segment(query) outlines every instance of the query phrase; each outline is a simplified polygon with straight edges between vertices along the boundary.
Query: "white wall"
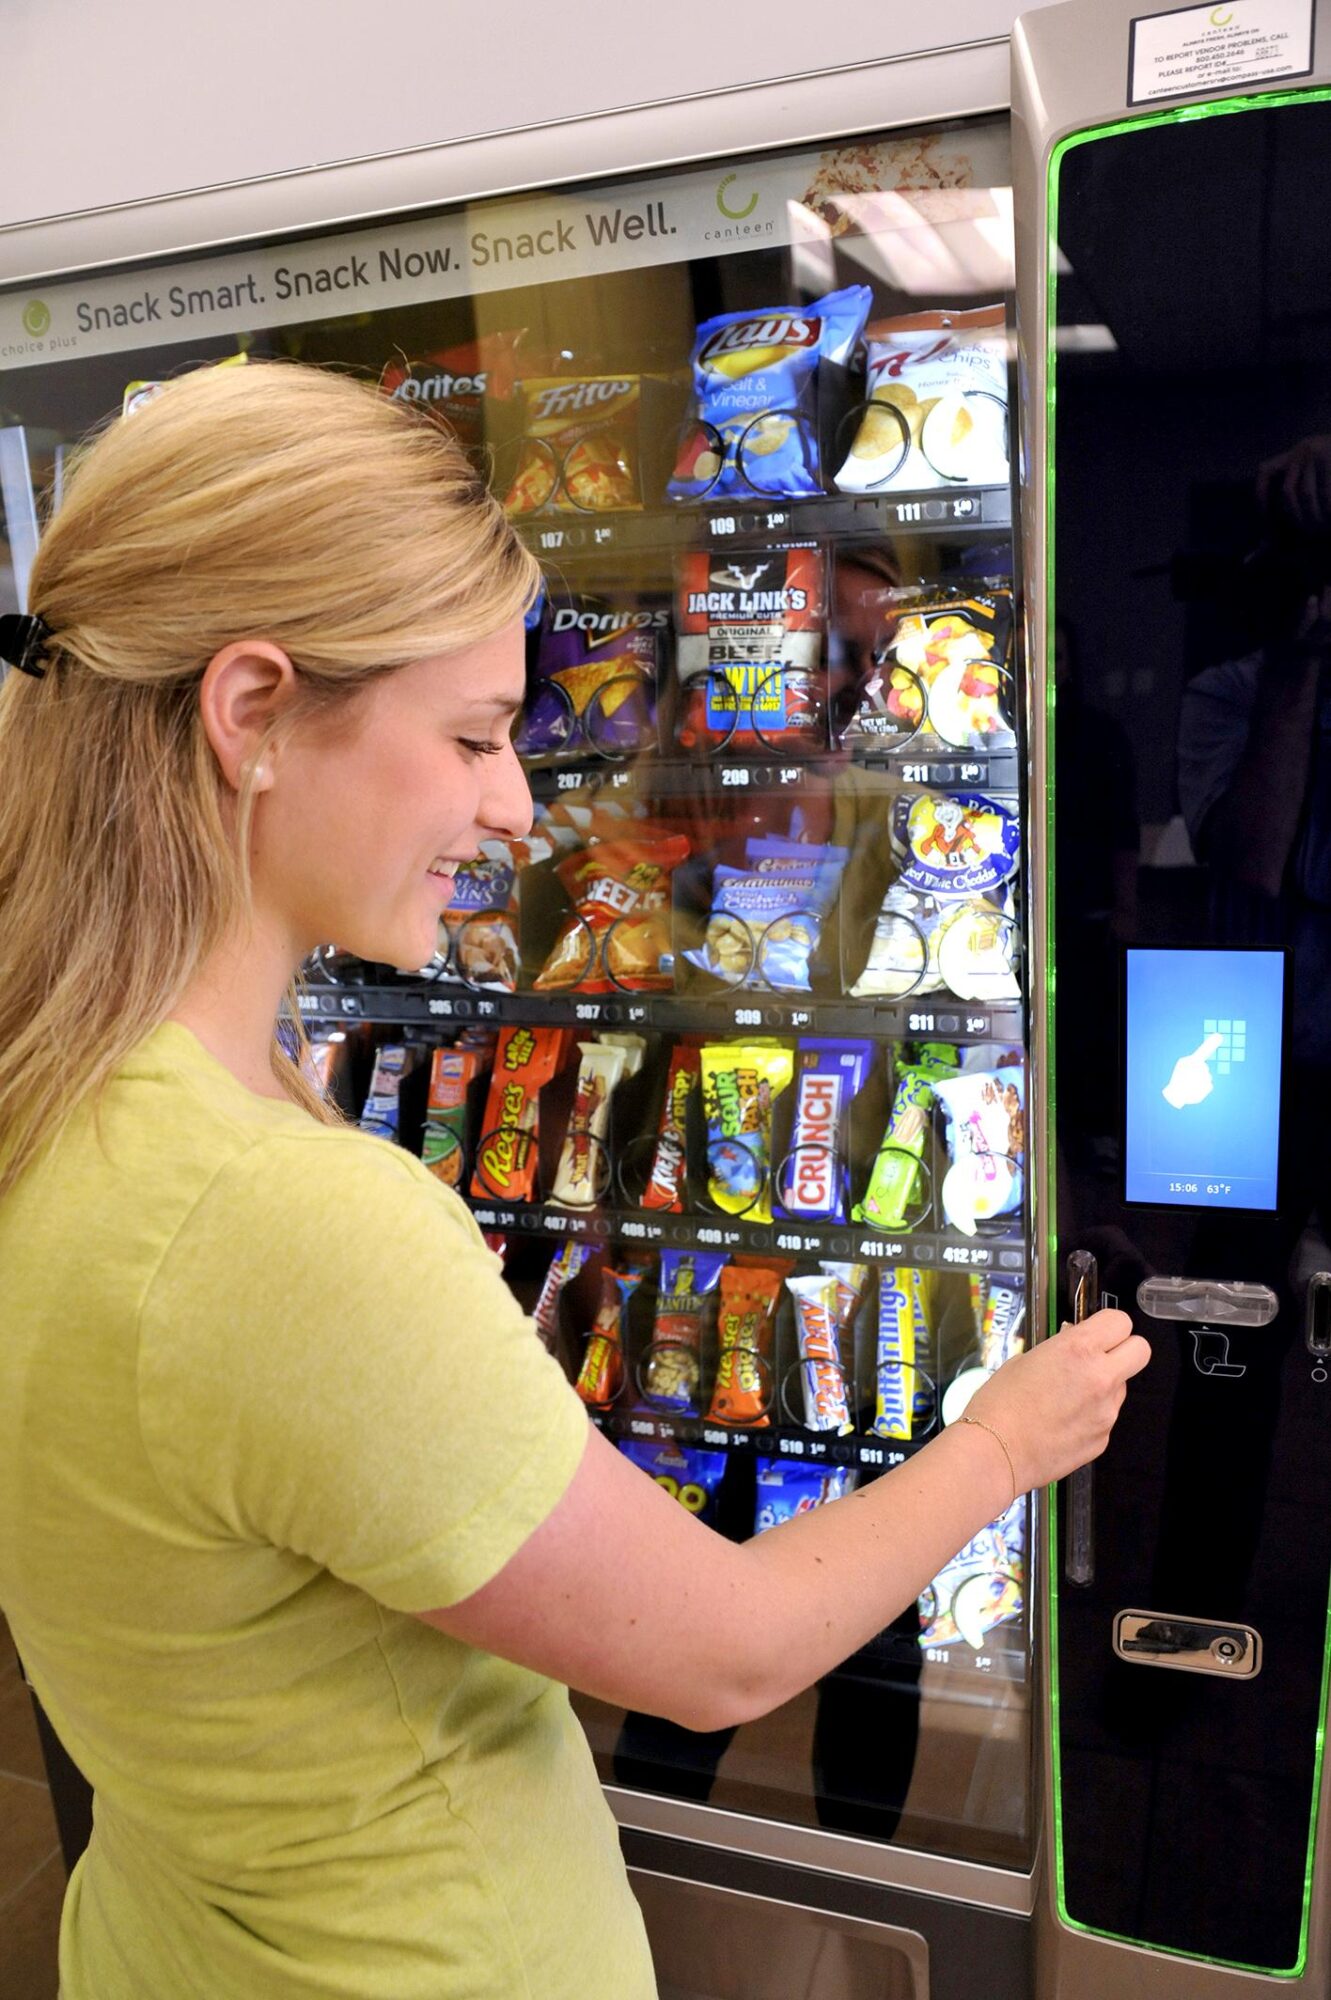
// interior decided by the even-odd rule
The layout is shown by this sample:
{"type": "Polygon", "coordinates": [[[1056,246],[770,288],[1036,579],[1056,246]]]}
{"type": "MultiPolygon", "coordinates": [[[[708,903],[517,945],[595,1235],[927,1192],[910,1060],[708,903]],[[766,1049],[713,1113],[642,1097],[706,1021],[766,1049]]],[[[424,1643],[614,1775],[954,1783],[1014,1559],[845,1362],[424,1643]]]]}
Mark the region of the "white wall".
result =
{"type": "MultiPolygon", "coordinates": [[[[941,7],[914,0],[530,0],[424,0],[378,8],[338,0],[0,0],[0,227],[245,179],[874,60],[1008,34],[1022,0],[949,0],[941,7]]],[[[720,105],[714,151],[729,149],[720,105]]]]}

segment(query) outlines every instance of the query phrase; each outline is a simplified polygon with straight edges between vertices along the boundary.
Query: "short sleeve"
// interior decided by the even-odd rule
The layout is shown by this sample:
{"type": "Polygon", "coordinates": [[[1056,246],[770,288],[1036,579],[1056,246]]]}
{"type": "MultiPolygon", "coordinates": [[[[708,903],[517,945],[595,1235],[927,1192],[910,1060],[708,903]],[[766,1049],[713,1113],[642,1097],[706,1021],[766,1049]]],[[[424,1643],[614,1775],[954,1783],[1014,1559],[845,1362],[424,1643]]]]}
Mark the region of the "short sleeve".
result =
{"type": "Polygon", "coordinates": [[[144,1300],[139,1341],[139,1401],[144,1444],[163,1489],[199,1532],[267,1543],[302,1554],[395,1610],[420,1611],[459,1602],[492,1578],[555,1507],[577,1469],[586,1439],[586,1412],[514,1300],[462,1203],[414,1161],[382,1140],[315,1127],[307,1134],[267,1135],[222,1167],[167,1249],[144,1300]]]}
{"type": "Polygon", "coordinates": [[[1195,853],[1204,853],[1206,820],[1234,780],[1246,746],[1256,695],[1260,661],[1251,656],[1202,671],[1185,689],[1180,710],[1178,741],[1178,801],[1195,853]]]}

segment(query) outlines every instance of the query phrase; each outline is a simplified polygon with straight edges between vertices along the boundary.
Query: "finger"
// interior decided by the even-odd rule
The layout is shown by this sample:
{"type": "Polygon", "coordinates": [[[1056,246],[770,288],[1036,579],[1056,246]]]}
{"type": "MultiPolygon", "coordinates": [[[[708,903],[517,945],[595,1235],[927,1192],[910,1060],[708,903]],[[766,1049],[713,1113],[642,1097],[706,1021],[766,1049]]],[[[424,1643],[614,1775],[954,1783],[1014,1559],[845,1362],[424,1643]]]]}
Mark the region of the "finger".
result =
{"type": "Polygon", "coordinates": [[[1102,1308],[1082,1323],[1082,1329],[1094,1351],[1101,1353],[1112,1353],[1133,1335],[1133,1323],[1128,1313],[1118,1308],[1102,1308]]]}
{"type": "Polygon", "coordinates": [[[1152,1360],[1152,1350],[1148,1341],[1136,1333],[1114,1350],[1114,1360],[1122,1372],[1125,1381],[1140,1373],[1152,1360]]]}
{"type": "Polygon", "coordinates": [[[1207,1062],[1214,1055],[1221,1045],[1224,1037],[1218,1033],[1211,1033],[1205,1037],[1193,1053],[1193,1060],[1200,1059],[1207,1062]]]}

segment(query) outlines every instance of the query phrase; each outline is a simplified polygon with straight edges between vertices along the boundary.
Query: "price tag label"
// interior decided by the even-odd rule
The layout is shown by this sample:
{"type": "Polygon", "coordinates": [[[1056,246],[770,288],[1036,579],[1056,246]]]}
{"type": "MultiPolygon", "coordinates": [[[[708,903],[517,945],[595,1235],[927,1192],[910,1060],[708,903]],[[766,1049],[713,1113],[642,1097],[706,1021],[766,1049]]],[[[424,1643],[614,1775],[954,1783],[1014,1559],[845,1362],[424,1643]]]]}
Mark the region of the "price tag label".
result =
{"type": "Polygon", "coordinates": [[[731,1443],[731,1434],[727,1431],[721,1429],[704,1427],[702,1434],[703,1443],[710,1446],[725,1448],[731,1443]]]}
{"type": "Polygon", "coordinates": [[[427,1002],[427,1008],[430,1015],[435,1018],[447,1018],[452,1016],[454,1011],[453,1001],[447,999],[431,997],[427,1002]]]}
{"type": "Polygon", "coordinates": [[[762,1025],[762,1009],[755,1007],[737,1007],[734,1011],[734,1020],[736,1028],[755,1027],[762,1025]]]}
{"type": "Polygon", "coordinates": [[[600,1002],[590,1001],[575,1002],[574,1013],[576,1021],[595,1022],[600,1021],[602,1009],[600,1002]]]}
{"type": "Polygon", "coordinates": [[[565,547],[565,531],[559,528],[540,531],[539,540],[542,549],[548,551],[555,551],[565,547]]]}
{"type": "Polygon", "coordinates": [[[298,1003],[299,1011],[303,1014],[317,1014],[321,1008],[321,996],[315,994],[302,992],[298,996],[298,1003]]]}

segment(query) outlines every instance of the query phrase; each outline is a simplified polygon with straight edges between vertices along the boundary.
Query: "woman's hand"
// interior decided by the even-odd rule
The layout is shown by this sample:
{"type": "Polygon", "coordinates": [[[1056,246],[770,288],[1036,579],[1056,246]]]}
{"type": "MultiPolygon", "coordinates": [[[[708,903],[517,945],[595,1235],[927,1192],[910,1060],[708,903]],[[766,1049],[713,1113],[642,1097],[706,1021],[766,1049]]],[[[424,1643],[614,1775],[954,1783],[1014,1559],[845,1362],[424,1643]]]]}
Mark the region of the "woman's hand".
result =
{"type": "Polygon", "coordinates": [[[1061,1478],[1104,1451],[1125,1396],[1127,1381],[1146,1366],[1152,1355],[1147,1341],[1135,1333],[1127,1313],[1106,1308],[1076,1326],[1065,1326],[1057,1335],[1009,1361],[982,1386],[971,1401],[968,1413],[1000,1433],[1012,1455],[1018,1490],[1040,1487],[1061,1478]]]}

